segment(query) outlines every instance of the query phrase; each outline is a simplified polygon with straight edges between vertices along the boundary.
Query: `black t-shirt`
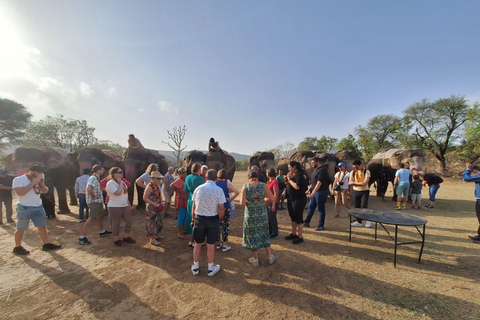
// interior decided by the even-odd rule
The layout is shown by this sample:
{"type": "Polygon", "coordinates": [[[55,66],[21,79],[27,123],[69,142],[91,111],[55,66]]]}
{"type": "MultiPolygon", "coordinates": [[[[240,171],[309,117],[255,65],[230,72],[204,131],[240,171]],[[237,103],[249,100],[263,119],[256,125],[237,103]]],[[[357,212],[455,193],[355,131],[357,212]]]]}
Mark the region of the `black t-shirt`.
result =
{"type": "Polygon", "coordinates": [[[321,185],[319,189],[317,192],[329,190],[330,178],[328,174],[328,169],[324,166],[319,167],[321,168],[316,168],[313,172],[311,176],[311,185],[312,191],[314,189],[318,181],[320,181],[321,185]]]}
{"type": "Polygon", "coordinates": [[[265,175],[261,173],[259,173],[258,180],[260,182],[267,183],[267,179],[265,175]]]}
{"type": "Polygon", "coordinates": [[[443,180],[440,176],[433,174],[425,174],[424,178],[423,178],[427,183],[429,186],[439,184],[443,182],[443,180]]]}
{"type": "Polygon", "coordinates": [[[308,188],[307,181],[303,174],[303,172],[297,172],[297,174],[290,180],[297,184],[299,188],[298,190],[292,187],[293,186],[289,183],[286,188],[287,198],[288,200],[297,201],[305,200],[306,196],[305,192],[308,188]]]}
{"type": "MultiPolygon", "coordinates": [[[[1,184],[7,187],[12,187],[12,184],[14,177],[10,176],[5,176],[7,177],[0,177],[0,184],[1,184]]],[[[5,199],[12,198],[12,190],[2,190],[4,189],[0,190],[0,198],[5,199]]]]}

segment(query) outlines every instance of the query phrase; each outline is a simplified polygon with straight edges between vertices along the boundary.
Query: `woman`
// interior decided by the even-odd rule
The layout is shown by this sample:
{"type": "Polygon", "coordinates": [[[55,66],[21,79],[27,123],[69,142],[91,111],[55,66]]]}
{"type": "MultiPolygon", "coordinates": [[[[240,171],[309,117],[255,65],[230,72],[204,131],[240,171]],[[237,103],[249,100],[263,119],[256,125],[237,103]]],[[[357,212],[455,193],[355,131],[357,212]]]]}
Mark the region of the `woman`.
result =
{"type": "Polygon", "coordinates": [[[349,198],[350,200],[349,191],[349,181],[350,173],[346,171],[346,165],[343,161],[338,164],[339,171],[335,175],[335,179],[333,184],[335,201],[335,213],[334,217],[337,218],[340,216],[340,205],[343,204],[347,209],[350,209],[349,198]]]}
{"type": "Polygon", "coordinates": [[[178,239],[185,239],[184,232],[185,234],[185,228],[187,211],[188,195],[184,192],[184,188],[185,182],[187,175],[187,170],[183,167],[178,170],[179,177],[171,184],[171,188],[175,193],[175,206],[176,214],[178,218],[177,222],[178,232],[178,239]]]}
{"type": "Polygon", "coordinates": [[[112,225],[114,241],[115,246],[124,246],[128,243],[136,243],[136,241],[132,238],[130,233],[132,225],[131,205],[128,200],[128,196],[127,192],[128,188],[126,184],[122,181],[123,171],[118,167],[112,167],[109,172],[110,179],[106,186],[106,190],[109,197],[108,211],[112,225]],[[119,236],[121,220],[123,219],[125,223],[125,236],[122,241],[119,236]]]}
{"type": "Polygon", "coordinates": [[[276,178],[276,174],[275,169],[269,168],[267,171],[267,176],[268,180],[267,182],[267,186],[271,192],[274,196],[274,201],[270,201],[266,199],[268,217],[269,219],[269,231],[270,239],[278,239],[279,235],[278,234],[278,230],[277,213],[280,201],[279,200],[280,191],[279,184],[278,180],[276,178]]]}
{"type": "Polygon", "coordinates": [[[287,208],[290,218],[291,218],[292,230],[291,234],[285,237],[286,240],[292,240],[292,244],[299,244],[304,242],[303,235],[303,213],[307,202],[305,193],[308,188],[306,179],[304,175],[303,170],[299,162],[291,161],[288,165],[288,171],[286,178],[287,187],[286,188],[287,208]]]}
{"type": "Polygon", "coordinates": [[[222,238],[216,249],[222,249],[223,253],[231,250],[231,246],[227,244],[229,232],[230,222],[230,217],[231,203],[239,194],[239,192],[228,179],[227,172],[224,168],[218,171],[216,185],[222,189],[224,193],[226,200],[224,207],[225,213],[223,218],[220,222],[220,231],[222,238]],[[230,197],[230,193],[233,193],[232,197],[230,197]]]}
{"type": "Polygon", "coordinates": [[[160,246],[160,239],[159,235],[163,229],[163,206],[162,201],[161,190],[159,187],[159,183],[162,176],[158,171],[152,171],[151,174],[151,182],[147,186],[145,190],[143,200],[148,204],[146,208],[146,233],[150,238],[150,243],[155,246],[160,246]]]}
{"type": "Polygon", "coordinates": [[[440,185],[443,181],[443,180],[440,176],[430,173],[428,173],[424,175],[423,180],[423,186],[427,185],[428,183],[429,189],[429,204],[425,206],[425,208],[430,209],[434,209],[436,199],[435,197],[437,192],[440,187],[440,185]]]}
{"type": "MultiPolygon", "coordinates": [[[[369,182],[371,175],[369,170],[367,170],[360,160],[355,160],[353,163],[353,169],[350,175],[349,180],[349,186],[351,186],[351,193],[354,200],[354,204],[355,208],[368,208],[369,192],[370,194],[369,186],[369,182]]],[[[363,227],[362,220],[357,218],[357,221],[351,223],[351,226],[356,227],[363,227]]],[[[365,227],[370,228],[371,226],[371,222],[366,220],[365,227]]]]}
{"type": "Polygon", "coordinates": [[[201,166],[198,162],[192,165],[191,172],[193,173],[186,177],[184,188],[184,193],[188,193],[187,212],[185,219],[185,233],[190,235],[190,240],[188,245],[194,247],[194,242],[193,242],[191,222],[192,218],[192,210],[193,202],[192,197],[193,193],[198,186],[202,185],[205,181],[203,177],[199,175],[201,166]]]}
{"type": "Polygon", "coordinates": [[[266,185],[263,183],[258,181],[258,173],[252,170],[249,174],[249,183],[246,183],[242,188],[240,202],[242,206],[245,206],[245,212],[243,230],[243,236],[242,247],[252,251],[254,255],[248,261],[255,266],[259,266],[258,257],[258,250],[262,248],[266,249],[269,264],[273,264],[276,259],[271,250],[271,245],[268,230],[268,219],[265,201],[265,194],[268,200],[273,202],[275,200],[273,195],[266,185]]]}

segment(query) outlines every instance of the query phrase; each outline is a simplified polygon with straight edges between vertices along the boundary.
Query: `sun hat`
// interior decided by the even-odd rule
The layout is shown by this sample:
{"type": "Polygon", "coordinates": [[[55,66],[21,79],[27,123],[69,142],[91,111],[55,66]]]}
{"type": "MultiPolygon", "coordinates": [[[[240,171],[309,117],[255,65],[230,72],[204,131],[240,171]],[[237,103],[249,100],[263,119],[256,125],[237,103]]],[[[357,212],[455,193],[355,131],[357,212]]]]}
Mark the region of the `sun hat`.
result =
{"type": "Polygon", "coordinates": [[[159,178],[163,177],[160,172],[156,171],[152,171],[150,175],[151,178],[159,178]]]}

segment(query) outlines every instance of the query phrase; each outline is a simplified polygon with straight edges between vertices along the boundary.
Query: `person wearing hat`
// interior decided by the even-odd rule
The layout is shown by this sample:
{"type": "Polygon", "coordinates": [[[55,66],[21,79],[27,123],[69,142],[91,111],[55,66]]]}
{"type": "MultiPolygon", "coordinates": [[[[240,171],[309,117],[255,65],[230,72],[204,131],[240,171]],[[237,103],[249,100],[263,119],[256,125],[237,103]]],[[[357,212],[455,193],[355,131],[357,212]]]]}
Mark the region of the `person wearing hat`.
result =
{"type": "Polygon", "coordinates": [[[5,207],[6,211],[6,218],[8,223],[14,222],[12,218],[13,211],[12,204],[12,184],[14,177],[7,175],[7,169],[3,168],[0,168],[0,224],[3,224],[3,220],[2,203],[5,207]]]}
{"type": "Polygon", "coordinates": [[[146,208],[146,232],[150,239],[150,243],[155,246],[160,246],[159,240],[161,239],[160,234],[163,229],[163,206],[162,199],[161,190],[159,186],[160,180],[164,177],[157,171],[153,171],[150,176],[151,180],[144,191],[144,195],[143,199],[147,205],[146,208]]]}
{"type": "Polygon", "coordinates": [[[348,181],[349,183],[350,172],[346,172],[346,165],[343,161],[338,164],[339,171],[335,175],[335,179],[333,185],[334,194],[335,200],[335,213],[334,217],[340,217],[340,205],[343,204],[347,209],[350,209],[350,203],[349,198],[350,200],[349,188],[348,181]]]}
{"type": "Polygon", "coordinates": [[[16,177],[13,181],[12,186],[18,197],[18,201],[16,209],[17,213],[17,224],[15,234],[15,246],[12,252],[17,255],[24,255],[30,253],[21,245],[25,230],[29,227],[30,220],[33,222],[35,227],[37,227],[39,236],[43,244],[42,251],[59,249],[62,246],[48,242],[48,236],[46,228],[46,214],[41,202],[40,194],[47,194],[48,188],[44,182],[44,167],[34,165],[30,168],[27,174],[16,177]]]}

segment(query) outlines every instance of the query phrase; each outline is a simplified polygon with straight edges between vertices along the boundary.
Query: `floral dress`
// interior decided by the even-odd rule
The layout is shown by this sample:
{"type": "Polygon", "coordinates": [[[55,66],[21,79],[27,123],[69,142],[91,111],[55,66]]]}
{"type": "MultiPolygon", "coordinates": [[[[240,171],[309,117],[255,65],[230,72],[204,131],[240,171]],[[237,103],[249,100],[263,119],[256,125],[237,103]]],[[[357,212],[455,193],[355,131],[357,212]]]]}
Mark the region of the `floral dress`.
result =
{"type": "Polygon", "coordinates": [[[260,181],[255,189],[250,183],[245,184],[246,196],[246,201],[243,231],[243,236],[242,247],[252,251],[258,251],[259,249],[271,246],[269,235],[269,225],[266,205],[264,201],[265,193],[264,184],[260,181]]]}
{"type": "MultiPolygon", "coordinates": [[[[147,204],[146,211],[146,233],[149,237],[153,236],[157,236],[163,229],[163,205],[157,208],[150,204],[147,204]]],[[[157,203],[162,204],[162,200],[159,185],[154,186],[151,182],[150,185],[153,189],[149,196],[149,199],[157,203]]]]}

